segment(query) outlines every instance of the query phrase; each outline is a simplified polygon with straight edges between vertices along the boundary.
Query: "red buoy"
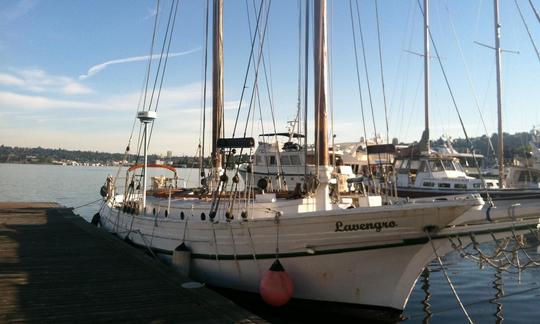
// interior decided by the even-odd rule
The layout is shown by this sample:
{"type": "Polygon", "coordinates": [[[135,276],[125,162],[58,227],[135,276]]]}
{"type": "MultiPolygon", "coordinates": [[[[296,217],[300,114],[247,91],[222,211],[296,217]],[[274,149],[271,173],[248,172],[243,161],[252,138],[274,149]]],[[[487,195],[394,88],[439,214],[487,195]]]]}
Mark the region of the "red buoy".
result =
{"type": "Polygon", "coordinates": [[[283,306],[292,298],[294,290],[294,285],[292,280],[277,258],[273,263],[269,270],[265,272],[260,282],[259,291],[261,296],[266,303],[272,306],[283,306]]]}

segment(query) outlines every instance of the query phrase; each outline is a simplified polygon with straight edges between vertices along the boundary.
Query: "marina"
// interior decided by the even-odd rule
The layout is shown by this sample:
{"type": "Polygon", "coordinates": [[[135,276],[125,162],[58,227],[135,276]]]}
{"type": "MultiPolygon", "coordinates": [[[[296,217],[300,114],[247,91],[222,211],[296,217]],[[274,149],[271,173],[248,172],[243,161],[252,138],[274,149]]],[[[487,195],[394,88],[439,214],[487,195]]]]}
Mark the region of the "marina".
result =
{"type": "Polygon", "coordinates": [[[0,131],[0,194],[0,322],[98,322],[309,323],[313,322],[432,323],[536,322],[540,284],[540,136],[535,83],[540,55],[534,38],[540,17],[534,1],[448,2],[444,0],[246,1],[207,0],[203,1],[160,0],[142,4],[119,0],[105,9],[105,2],[73,2],[68,6],[45,6],[39,1],[10,4],[0,8],[6,39],[0,46],[12,60],[0,63],[0,106],[5,106],[0,131]],[[20,28],[28,37],[13,37],[20,28]],[[34,47],[37,39],[51,46],[34,47]],[[52,52],[53,46],[70,60],[52,52]],[[29,55],[14,55],[14,49],[29,55]]]}
{"type": "MultiPolygon", "coordinates": [[[[484,323],[495,323],[498,319],[495,315],[498,306],[490,301],[496,299],[502,306],[503,311],[500,315],[508,322],[534,322],[536,318],[535,308],[540,306],[536,302],[540,285],[540,269],[531,268],[524,270],[520,274],[516,271],[501,273],[500,286],[501,293],[492,286],[498,271],[489,267],[480,268],[476,263],[464,259],[455,251],[442,259],[443,263],[450,275],[462,300],[474,321],[484,323]]],[[[75,167],[4,164],[0,166],[0,177],[4,180],[0,193],[5,201],[15,201],[27,196],[35,201],[60,201],[63,206],[75,207],[74,213],[80,215],[90,230],[96,229],[89,224],[93,215],[99,207],[99,202],[88,205],[88,197],[98,198],[95,188],[99,186],[106,175],[114,172],[115,168],[75,167]],[[72,189],[72,195],[66,196],[63,188],[69,187],[72,182],[86,184],[72,189]],[[37,178],[41,179],[37,184],[31,181],[37,178]],[[66,173],[70,177],[61,177],[66,173]]],[[[429,276],[422,274],[415,285],[403,314],[404,323],[423,323],[426,317],[430,323],[455,323],[456,319],[464,319],[462,312],[456,302],[437,262],[431,262],[426,266],[429,276]]],[[[260,297],[239,298],[226,294],[226,299],[231,299],[243,308],[271,322],[305,323],[306,313],[313,306],[303,306],[292,308],[287,306],[279,311],[264,305],[260,297]]],[[[180,177],[192,180],[187,184],[192,184],[197,174],[197,169],[179,169],[180,177]]],[[[107,233],[105,239],[113,239],[128,249],[136,250],[137,254],[153,262],[148,255],[144,255],[144,249],[137,250],[107,233]]],[[[345,322],[360,318],[358,314],[354,317],[341,313],[340,318],[345,322]]],[[[527,253],[537,260],[540,256],[535,248],[527,253]]],[[[324,311],[323,314],[312,315],[311,319],[329,315],[324,311]]]]}

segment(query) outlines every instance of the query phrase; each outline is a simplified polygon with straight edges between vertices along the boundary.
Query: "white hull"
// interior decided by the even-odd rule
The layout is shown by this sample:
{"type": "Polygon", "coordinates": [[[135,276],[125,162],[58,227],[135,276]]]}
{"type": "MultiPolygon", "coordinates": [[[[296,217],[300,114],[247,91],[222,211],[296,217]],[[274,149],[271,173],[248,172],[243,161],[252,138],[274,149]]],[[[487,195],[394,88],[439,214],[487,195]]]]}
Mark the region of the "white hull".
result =
{"type": "MultiPolygon", "coordinates": [[[[442,228],[434,242],[442,254],[447,253],[450,248],[446,235],[453,235],[474,230],[474,226],[470,226],[465,229],[458,227],[443,229],[461,216],[469,220],[477,221],[484,218],[483,212],[478,210],[477,201],[471,200],[467,206],[455,200],[430,204],[412,204],[403,206],[387,206],[318,212],[297,213],[289,218],[285,212],[279,221],[279,240],[280,260],[295,283],[294,298],[384,307],[402,310],[418,276],[425,265],[434,258],[433,250],[422,230],[426,225],[442,228]]],[[[257,293],[261,274],[269,268],[275,257],[277,227],[274,214],[259,214],[253,209],[253,216],[246,221],[239,220],[211,222],[207,219],[201,222],[200,211],[208,207],[208,203],[197,200],[173,201],[166,219],[163,212],[167,209],[167,200],[149,199],[147,210],[156,209],[156,217],[150,212],[148,216],[127,214],[106,204],[101,211],[101,223],[106,229],[123,237],[128,236],[133,243],[172,256],[172,251],[181,244],[185,234],[185,243],[192,251],[191,278],[216,286],[257,293]],[[184,220],[180,219],[180,212],[184,212],[184,220]]],[[[287,206],[280,206],[285,210],[299,206],[296,202],[286,201],[287,206]]],[[[488,224],[475,225],[479,230],[493,229],[494,225],[488,224]]],[[[512,226],[501,222],[498,226],[508,229],[512,226]]],[[[537,216],[529,224],[537,224],[537,216]]]]}

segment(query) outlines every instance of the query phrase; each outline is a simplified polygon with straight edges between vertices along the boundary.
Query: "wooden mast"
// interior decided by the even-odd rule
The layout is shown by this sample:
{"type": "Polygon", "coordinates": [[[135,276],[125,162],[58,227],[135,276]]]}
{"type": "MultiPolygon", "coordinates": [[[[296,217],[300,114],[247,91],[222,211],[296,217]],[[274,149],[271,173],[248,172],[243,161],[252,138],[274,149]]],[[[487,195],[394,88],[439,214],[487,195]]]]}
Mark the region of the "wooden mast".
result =
{"type": "MultiPolygon", "coordinates": [[[[212,165],[215,171],[221,169],[221,155],[217,145],[218,139],[222,137],[223,131],[222,123],[223,121],[223,18],[223,0],[213,0],[213,63],[212,86],[212,149],[212,165]]],[[[215,173],[219,175],[219,171],[215,173]]]]}
{"type": "Polygon", "coordinates": [[[327,119],[326,100],[327,96],[326,92],[327,86],[327,44],[326,13],[326,0],[320,0],[314,2],[314,20],[315,24],[314,39],[315,44],[314,55],[314,69],[315,115],[315,144],[317,165],[322,166],[329,166],[327,133],[328,133],[327,119]]]}
{"type": "Polygon", "coordinates": [[[327,113],[326,109],[327,97],[327,40],[326,17],[326,0],[318,0],[314,2],[314,80],[315,130],[315,141],[317,174],[316,174],[319,184],[315,192],[315,206],[316,210],[330,210],[332,206],[329,194],[329,185],[332,169],[329,165],[328,146],[328,138],[327,113]]]}
{"type": "Polygon", "coordinates": [[[499,0],[494,0],[495,40],[496,61],[497,91],[497,104],[498,126],[498,158],[499,180],[499,185],[501,188],[504,187],[504,145],[503,141],[502,120],[502,94],[501,71],[501,59],[500,36],[500,27],[501,29],[499,18],[499,0]]]}
{"type": "Polygon", "coordinates": [[[429,27],[429,0],[424,0],[424,99],[425,121],[425,130],[428,139],[427,144],[428,150],[429,152],[429,58],[429,46],[430,42],[429,27]]]}

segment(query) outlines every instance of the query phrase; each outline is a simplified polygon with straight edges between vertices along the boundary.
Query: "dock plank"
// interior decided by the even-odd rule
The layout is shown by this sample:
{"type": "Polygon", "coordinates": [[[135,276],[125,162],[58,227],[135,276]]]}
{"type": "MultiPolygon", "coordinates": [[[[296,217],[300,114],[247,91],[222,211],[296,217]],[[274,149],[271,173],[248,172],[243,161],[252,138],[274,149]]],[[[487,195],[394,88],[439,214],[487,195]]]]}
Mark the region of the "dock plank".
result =
{"type": "Polygon", "coordinates": [[[0,322],[55,322],[76,323],[105,322],[146,322],[167,323],[171,322],[194,323],[263,323],[264,321],[209,289],[184,289],[180,285],[190,279],[181,276],[171,268],[154,260],[108,233],[94,227],[81,218],[74,215],[72,211],[55,203],[0,203],[0,322]]]}

